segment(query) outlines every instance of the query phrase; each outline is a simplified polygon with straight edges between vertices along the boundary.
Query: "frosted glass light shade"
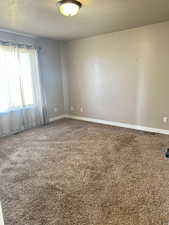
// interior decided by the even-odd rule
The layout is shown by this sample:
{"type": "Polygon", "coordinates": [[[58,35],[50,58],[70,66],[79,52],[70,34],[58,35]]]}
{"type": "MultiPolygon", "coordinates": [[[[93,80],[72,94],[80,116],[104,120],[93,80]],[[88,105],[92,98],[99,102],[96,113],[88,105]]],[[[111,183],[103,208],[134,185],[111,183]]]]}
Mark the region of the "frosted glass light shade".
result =
{"type": "Polygon", "coordinates": [[[65,16],[75,16],[79,11],[81,6],[75,2],[71,1],[70,2],[68,1],[62,1],[59,7],[59,9],[62,15],[63,14],[65,16]]]}

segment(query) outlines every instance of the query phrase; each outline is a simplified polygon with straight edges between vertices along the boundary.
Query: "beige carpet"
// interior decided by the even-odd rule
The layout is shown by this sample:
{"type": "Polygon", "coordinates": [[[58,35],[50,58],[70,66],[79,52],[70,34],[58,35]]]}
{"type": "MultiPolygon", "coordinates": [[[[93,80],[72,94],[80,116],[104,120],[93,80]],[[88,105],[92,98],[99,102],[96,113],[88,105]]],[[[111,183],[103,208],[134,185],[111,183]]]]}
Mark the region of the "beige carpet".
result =
{"type": "Polygon", "coordinates": [[[0,139],[0,198],[2,201],[5,223],[5,225],[161,225],[169,220],[169,160],[164,157],[165,147],[169,147],[169,136],[141,132],[132,130],[65,119],[45,127],[30,130],[17,135],[0,139]]]}

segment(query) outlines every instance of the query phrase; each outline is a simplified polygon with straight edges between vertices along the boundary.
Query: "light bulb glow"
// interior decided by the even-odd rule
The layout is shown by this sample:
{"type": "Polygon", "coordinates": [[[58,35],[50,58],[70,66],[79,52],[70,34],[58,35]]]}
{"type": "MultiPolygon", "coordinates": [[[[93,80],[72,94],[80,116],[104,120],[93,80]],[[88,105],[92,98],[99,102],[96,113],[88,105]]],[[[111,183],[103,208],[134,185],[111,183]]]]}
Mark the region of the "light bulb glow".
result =
{"type": "Polygon", "coordinates": [[[63,15],[68,16],[75,16],[78,12],[80,8],[79,5],[69,2],[67,2],[62,4],[61,4],[59,8],[60,11],[63,15]]]}

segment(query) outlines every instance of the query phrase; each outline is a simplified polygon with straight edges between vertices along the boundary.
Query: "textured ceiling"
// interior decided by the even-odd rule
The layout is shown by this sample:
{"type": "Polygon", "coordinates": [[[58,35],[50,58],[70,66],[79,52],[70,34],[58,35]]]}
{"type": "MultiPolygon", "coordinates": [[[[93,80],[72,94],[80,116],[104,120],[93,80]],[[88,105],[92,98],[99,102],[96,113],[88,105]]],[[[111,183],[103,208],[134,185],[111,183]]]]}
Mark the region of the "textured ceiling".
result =
{"type": "Polygon", "coordinates": [[[169,0],[81,0],[84,6],[83,7],[78,15],[74,17],[65,17],[59,14],[58,10],[56,8],[56,0],[0,0],[0,29],[5,29],[18,32],[23,32],[27,34],[31,34],[37,36],[42,36],[57,39],[62,39],[67,40],[80,38],[108,32],[121,30],[159,22],[169,20],[169,0]]]}

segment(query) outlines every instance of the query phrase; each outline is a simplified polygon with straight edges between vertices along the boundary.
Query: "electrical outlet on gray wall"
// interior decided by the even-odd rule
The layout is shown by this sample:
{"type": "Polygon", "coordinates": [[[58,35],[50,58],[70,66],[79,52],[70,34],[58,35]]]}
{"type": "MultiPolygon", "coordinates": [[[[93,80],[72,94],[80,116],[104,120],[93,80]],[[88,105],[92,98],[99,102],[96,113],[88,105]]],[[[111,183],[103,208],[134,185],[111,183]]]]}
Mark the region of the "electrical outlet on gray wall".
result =
{"type": "Polygon", "coordinates": [[[80,106],[80,112],[82,113],[84,111],[82,106],[81,108],[80,106]]]}
{"type": "Polygon", "coordinates": [[[74,111],[74,106],[71,106],[70,109],[72,111],[74,111]]]}
{"type": "Polygon", "coordinates": [[[167,123],[168,121],[168,117],[163,117],[163,123],[167,123]]]}
{"type": "Polygon", "coordinates": [[[55,107],[54,110],[54,112],[58,112],[59,111],[58,107],[55,107]]]}

